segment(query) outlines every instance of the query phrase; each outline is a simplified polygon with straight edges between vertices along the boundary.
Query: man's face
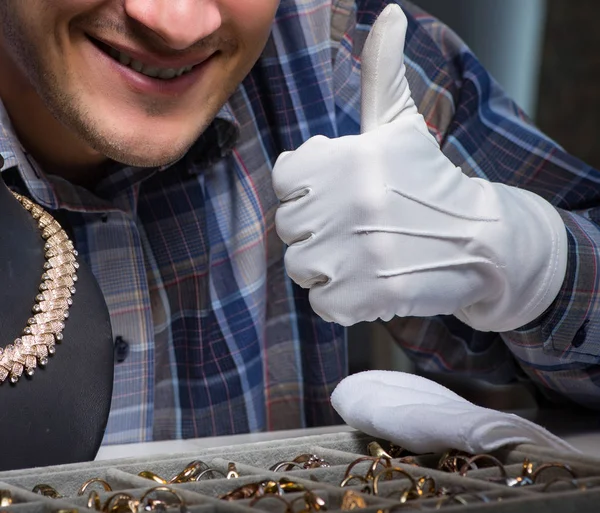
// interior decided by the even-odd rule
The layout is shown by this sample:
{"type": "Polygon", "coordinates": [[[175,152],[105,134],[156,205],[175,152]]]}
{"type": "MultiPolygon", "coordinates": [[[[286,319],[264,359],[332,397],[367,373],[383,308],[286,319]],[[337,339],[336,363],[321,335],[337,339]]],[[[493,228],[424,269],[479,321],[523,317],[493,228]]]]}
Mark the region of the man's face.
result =
{"type": "Polygon", "coordinates": [[[51,113],[90,148],[114,160],[136,166],[157,166],[172,162],[185,153],[211,121],[233,91],[253,66],[264,47],[279,0],[0,0],[0,59],[10,64],[10,70],[0,69],[6,80],[31,86],[51,113]]]}

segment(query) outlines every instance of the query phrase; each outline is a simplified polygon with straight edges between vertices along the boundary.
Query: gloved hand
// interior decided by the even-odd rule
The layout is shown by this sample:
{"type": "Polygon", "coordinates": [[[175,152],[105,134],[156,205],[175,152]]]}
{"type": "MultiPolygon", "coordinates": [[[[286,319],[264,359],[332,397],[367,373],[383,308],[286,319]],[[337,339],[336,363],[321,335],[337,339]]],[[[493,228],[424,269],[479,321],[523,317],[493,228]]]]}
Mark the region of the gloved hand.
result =
{"type": "Polygon", "coordinates": [[[298,285],[310,289],[309,298],[314,311],[324,319],[345,325],[397,316],[428,316],[451,313],[477,330],[502,332],[515,329],[537,318],[549,307],[560,289],[566,271],[567,249],[566,229],[557,211],[541,197],[520,189],[466,176],[444,156],[414,104],[405,75],[403,52],[407,21],[399,5],[389,5],[377,20],[366,43],[362,60],[362,134],[331,139],[321,136],[313,137],[295,151],[281,154],[273,171],[274,189],[281,203],[276,215],[278,236],[289,246],[285,258],[287,273],[298,285]]]}

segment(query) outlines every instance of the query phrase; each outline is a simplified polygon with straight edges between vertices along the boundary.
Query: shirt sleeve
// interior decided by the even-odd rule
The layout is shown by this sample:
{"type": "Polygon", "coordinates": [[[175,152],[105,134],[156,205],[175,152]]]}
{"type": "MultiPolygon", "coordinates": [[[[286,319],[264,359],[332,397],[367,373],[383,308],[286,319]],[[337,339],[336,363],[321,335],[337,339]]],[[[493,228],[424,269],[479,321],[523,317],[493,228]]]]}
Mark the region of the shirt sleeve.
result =
{"type": "Polygon", "coordinates": [[[495,382],[507,382],[523,371],[538,387],[587,406],[600,408],[600,287],[599,278],[600,256],[600,173],[566,152],[555,142],[539,131],[485,70],[472,52],[448,27],[406,2],[400,2],[409,20],[406,54],[408,80],[420,111],[448,157],[467,174],[529,190],[542,196],[558,209],[567,227],[569,246],[568,268],[563,287],[551,307],[535,321],[514,331],[500,334],[476,332],[451,316],[428,319],[395,319],[388,324],[390,331],[422,370],[463,373],[495,382]]]}

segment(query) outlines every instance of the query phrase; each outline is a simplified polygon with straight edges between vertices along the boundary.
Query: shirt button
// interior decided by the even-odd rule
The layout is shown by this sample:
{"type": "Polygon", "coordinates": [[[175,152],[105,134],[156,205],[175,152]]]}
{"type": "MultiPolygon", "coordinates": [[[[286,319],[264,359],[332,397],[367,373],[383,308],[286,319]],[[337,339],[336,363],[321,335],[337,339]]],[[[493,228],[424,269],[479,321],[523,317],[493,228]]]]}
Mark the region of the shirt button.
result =
{"type": "Polygon", "coordinates": [[[115,337],[115,347],[114,349],[115,359],[117,363],[123,363],[127,358],[130,352],[129,343],[120,336],[115,337]]]}

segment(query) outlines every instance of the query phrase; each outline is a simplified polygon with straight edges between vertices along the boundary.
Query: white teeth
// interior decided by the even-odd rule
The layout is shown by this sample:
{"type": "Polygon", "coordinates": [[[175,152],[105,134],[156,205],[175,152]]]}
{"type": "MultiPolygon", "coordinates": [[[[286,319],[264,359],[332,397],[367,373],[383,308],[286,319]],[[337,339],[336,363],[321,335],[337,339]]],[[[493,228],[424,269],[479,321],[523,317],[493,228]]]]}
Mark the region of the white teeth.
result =
{"type": "Polygon", "coordinates": [[[109,53],[111,57],[121,63],[122,65],[127,66],[133,69],[137,72],[153,78],[159,78],[165,80],[169,80],[190,72],[194,66],[188,66],[177,69],[171,68],[160,68],[149,65],[145,65],[140,61],[134,59],[128,55],[113,48],[110,48],[109,53]]]}
{"type": "Polygon", "coordinates": [[[133,60],[130,65],[135,71],[140,72],[142,71],[144,65],[140,61],[134,60],[133,60]]]}
{"type": "Polygon", "coordinates": [[[171,79],[175,77],[176,75],[176,70],[172,69],[168,69],[164,70],[159,71],[159,78],[164,79],[171,79]]]}
{"type": "Polygon", "coordinates": [[[141,73],[153,78],[154,78],[158,77],[160,70],[159,68],[152,66],[144,66],[144,67],[141,72],[141,73]]]}
{"type": "Polygon", "coordinates": [[[124,65],[129,65],[131,61],[131,58],[127,55],[123,53],[120,53],[119,58],[120,63],[124,65]]]}

